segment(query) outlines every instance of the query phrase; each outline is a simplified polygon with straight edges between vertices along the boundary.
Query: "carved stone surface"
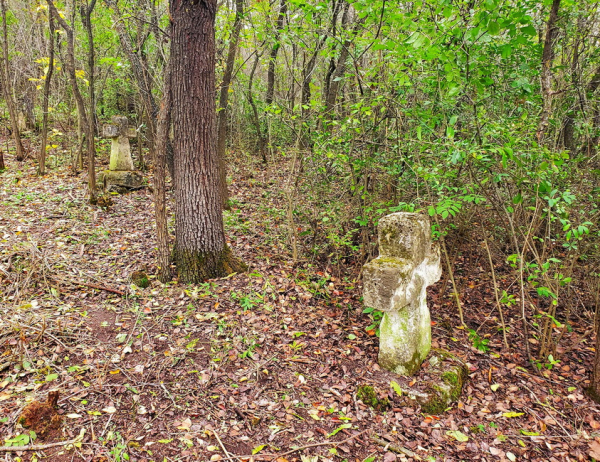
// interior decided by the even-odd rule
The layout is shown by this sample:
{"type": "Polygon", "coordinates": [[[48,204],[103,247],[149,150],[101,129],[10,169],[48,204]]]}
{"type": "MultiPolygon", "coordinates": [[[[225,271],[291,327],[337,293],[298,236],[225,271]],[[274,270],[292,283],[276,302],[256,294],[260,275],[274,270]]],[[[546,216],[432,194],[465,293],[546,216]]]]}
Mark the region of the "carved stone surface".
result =
{"type": "Polygon", "coordinates": [[[112,124],[103,126],[103,135],[108,138],[112,139],[109,169],[112,171],[134,171],[135,169],[131,153],[129,139],[136,136],[135,130],[128,127],[128,118],[121,116],[112,116],[112,124]]]}
{"type": "Polygon", "coordinates": [[[380,330],[379,364],[386,369],[402,375],[412,375],[417,371],[431,349],[431,327],[430,315],[426,301],[426,287],[440,279],[441,272],[439,248],[431,242],[430,222],[426,216],[414,213],[394,213],[381,219],[378,228],[380,256],[365,265],[363,270],[364,292],[364,304],[384,313],[381,323],[380,330]]]}

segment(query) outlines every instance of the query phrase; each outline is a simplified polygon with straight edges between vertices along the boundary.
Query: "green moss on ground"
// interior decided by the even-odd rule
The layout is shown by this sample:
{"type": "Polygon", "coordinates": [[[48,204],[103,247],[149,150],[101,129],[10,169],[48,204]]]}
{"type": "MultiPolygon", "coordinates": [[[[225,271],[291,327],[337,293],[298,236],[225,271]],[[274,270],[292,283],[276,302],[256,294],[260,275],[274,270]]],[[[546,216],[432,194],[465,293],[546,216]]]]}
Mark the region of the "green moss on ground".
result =
{"type": "Polygon", "coordinates": [[[385,398],[379,399],[375,390],[372,386],[367,385],[363,385],[358,388],[357,393],[357,398],[367,405],[378,411],[383,411],[390,407],[389,399],[385,398]]]}
{"type": "Polygon", "coordinates": [[[137,271],[131,274],[131,279],[132,283],[136,285],[138,287],[144,289],[148,287],[149,287],[150,283],[149,279],[146,273],[142,271],[137,271]]]}

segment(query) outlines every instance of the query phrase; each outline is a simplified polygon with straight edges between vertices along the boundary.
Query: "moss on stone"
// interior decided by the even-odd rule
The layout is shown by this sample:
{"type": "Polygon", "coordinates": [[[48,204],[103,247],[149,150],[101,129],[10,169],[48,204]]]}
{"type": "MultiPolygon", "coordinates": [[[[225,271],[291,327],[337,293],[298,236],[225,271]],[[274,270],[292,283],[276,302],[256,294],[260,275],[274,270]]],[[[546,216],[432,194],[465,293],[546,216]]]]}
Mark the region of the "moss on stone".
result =
{"type": "Polygon", "coordinates": [[[421,403],[421,408],[424,413],[428,414],[435,415],[443,413],[446,409],[448,405],[447,398],[447,394],[437,385],[432,384],[428,384],[425,391],[429,397],[421,403]]]}
{"type": "Polygon", "coordinates": [[[457,357],[451,353],[444,350],[435,349],[431,355],[425,373],[432,378],[421,386],[422,393],[417,395],[418,400],[423,412],[430,414],[439,414],[444,412],[451,404],[459,399],[468,376],[468,370],[465,364],[457,357]]]}
{"type": "Polygon", "coordinates": [[[142,271],[136,271],[131,274],[131,281],[138,287],[144,289],[148,287],[149,287],[150,283],[149,279],[146,273],[142,271]]]}
{"type": "Polygon", "coordinates": [[[378,411],[385,411],[390,405],[388,398],[379,399],[377,395],[374,388],[369,385],[363,385],[358,388],[357,393],[357,398],[367,405],[378,411]]]}

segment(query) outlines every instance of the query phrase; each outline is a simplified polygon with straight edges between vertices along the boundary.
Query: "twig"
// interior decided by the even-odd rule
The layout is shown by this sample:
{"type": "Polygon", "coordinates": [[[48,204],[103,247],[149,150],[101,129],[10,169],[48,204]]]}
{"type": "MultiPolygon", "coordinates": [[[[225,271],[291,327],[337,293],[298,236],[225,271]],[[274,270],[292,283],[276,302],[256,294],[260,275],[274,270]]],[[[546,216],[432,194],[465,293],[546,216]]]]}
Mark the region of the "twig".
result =
{"type": "Polygon", "coordinates": [[[39,444],[27,446],[0,446],[0,452],[10,452],[31,451],[35,451],[42,450],[58,446],[73,444],[79,441],[77,438],[72,440],[43,444],[39,444]]]}
{"type": "Polygon", "coordinates": [[[404,454],[409,457],[413,458],[417,460],[422,460],[420,456],[413,452],[403,447],[399,446],[395,446],[381,439],[376,436],[372,436],[373,441],[379,445],[393,452],[398,453],[404,454]]]}
{"type": "Polygon", "coordinates": [[[217,439],[227,458],[231,459],[231,455],[227,450],[223,444],[217,432],[213,430],[213,433],[217,439]]]}
{"type": "Polygon", "coordinates": [[[124,296],[125,294],[124,292],[116,289],[99,285],[88,283],[78,282],[77,285],[81,285],[100,290],[102,290],[124,296]]]}

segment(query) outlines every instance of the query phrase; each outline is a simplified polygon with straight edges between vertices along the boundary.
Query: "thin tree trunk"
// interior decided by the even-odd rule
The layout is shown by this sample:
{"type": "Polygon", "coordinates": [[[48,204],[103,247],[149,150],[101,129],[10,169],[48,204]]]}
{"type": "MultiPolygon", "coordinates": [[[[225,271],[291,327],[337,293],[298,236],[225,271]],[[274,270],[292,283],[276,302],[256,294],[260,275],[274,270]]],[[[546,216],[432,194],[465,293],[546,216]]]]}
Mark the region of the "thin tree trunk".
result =
{"type": "Polygon", "coordinates": [[[167,141],[169,134],[172,101],[171,92],[170,64],[167,64],[165,79],[165,85],[163,97],[159,111],[157,123],[157,131],[155,143],[155,164],[154,175],[155,213],[157,236],[158,277],[161,282],[166,283],[171,279],[170,260],[167,213],[166,208],[166,159],[167,141]]]}
{"type": "Polygon", "coordinates": [[[95,161],[95,142],[93,130],[90,130],[91,126],[86,113],[84,101],[78,86],[75,68],[74,41],[74,31],[61,16],[57,10],[52,0],[46,0],[49,8],[50,12],[65,31],[67,39],[67,58],[65,63],[73,91],[78,111],[85,134],[87,142],[88,166],[88,177],[89,199],[91,204],[97,203],[96,190],[95,161]]]}
{"type": "Polygon", "coordinates": [[[244,0],[236,0],[236,14],[230,39],[225,71],[220,91],[218,122],[217,154],[219,159],[220,173],[220,186],[224,209],[228,209],[229,194],[226,181],[227,169],[226,159],[227,127],[228,111],[227,111],[229,92],[235,61],[236,51],[238,46],[239,38],[242,26],[242,20],[244,12],[244,0]]]}
{"type": "Polygon", "coordinates": [[[0,147],[0,173],[5,170],[4,154],[2,149],[0,147]]]}
{"type": "Polygon", "coordinates": [[[215,85],[215,32],[214,28],[217,5],[215,0],[200,0],[193,2],[186,0],[170,0],[171,28],[171,89],[173,101],[172,115],[174,142],[175,164],[176,241],[175,250],[175,260],[180,281],[194,283],[240,271],[245,267],[234,258],[225,241],[219,181],[219,162],[216,146],[216,104],[214,95],[215,85]]]}
{"type": "Polygon", "coordinates": [[[253,121],[257,134],[259,146],[258,147],[260,153],[264,164],[268,163],[267,162],[266,152],[267,146],[267,141],[263,134],[261,126],[260,119],[257,107],[253,97],[252,89],[254,77],[260,56],[257,53],[249,78],[247,97],[253,112],[253,121]]]}
{"type": "Polygon", "coordinates": [[[21,141],[16,107],[16,103],[13,99],[13,94],[9,70],[8,34],[6,16],[6,5],[5,0],[0,0],[0,5],[2,12],[3,40],[3,62],[2,69],[0,69],[2,90],[4,94],[5,101],[8,108],[10,120],[12,128],[12,132],[16,148],[16,161],[23,161],[25,158],[25,151],[21,141]]]}
{"type": "Polygon", "coordinates": [[[90,4],[82,5],[80,11],[83,24],[86,30],[88,42],[88,71],[89,93],[89,101],[90,113],[89,122],[92,126],[93,134],[97,133],[96,101],[95,92],[95,56],[93,30],[91,19],[91,15],[95,6],[97,0],[91,0],[90,4]]]}
{"type": "Polygon", "coordinates": [[[267,79],[267,89],[265,101],[267,105],[272,105],[274,97],[275,75],[275,68],[278,52],[281,45],[279,40],[281,31],[283,29],[285,17],[287,10],[287,0],[281,0],[279,12],[274,36],[275,42],[272,47],[270,54],[267,79]]]}
{"type": "Polygon", "coordinates": [[[558,32],[557,22],[558,18],[558,12],[561,0],[553,0],[547,25],[542,56],[542,62],[541,81],[543,106],[537,133],[538,142],[541,142],[544,137],[548,127],[552,104],[552,64],[554,57],[554,52],[553,48],[555,39],[558,32]]]}
{"type": "Polygon", "coordinates": [[[600,140],[600,105],[597,98],[595,98],[595,93],[600,87],[600,66],[596,68],[593,76],[588,85],[587,90],[588,95],[587,100],[594,103],[594,108],[592,114],[592,128],[594,135],[588,140],[588,149],[590,156],[593,156],[597,151],[600,140]]]}
{"type": "Polygon", "coordinates": [[[45,175],[45,168],[47,145],[48,119],[49,101],[49,97],[51,85],[51,81],[54,69],[54,52],[55,30],[54,19],[52,14],[48,14],[48,20],[50,35],[48,50],[49,61],[48,64],[48,70],[45,77],[43,96],[43,105],[42,109],[43,113],[42,125],[41,142],[38,163],[38,175],[45,175]]]}

